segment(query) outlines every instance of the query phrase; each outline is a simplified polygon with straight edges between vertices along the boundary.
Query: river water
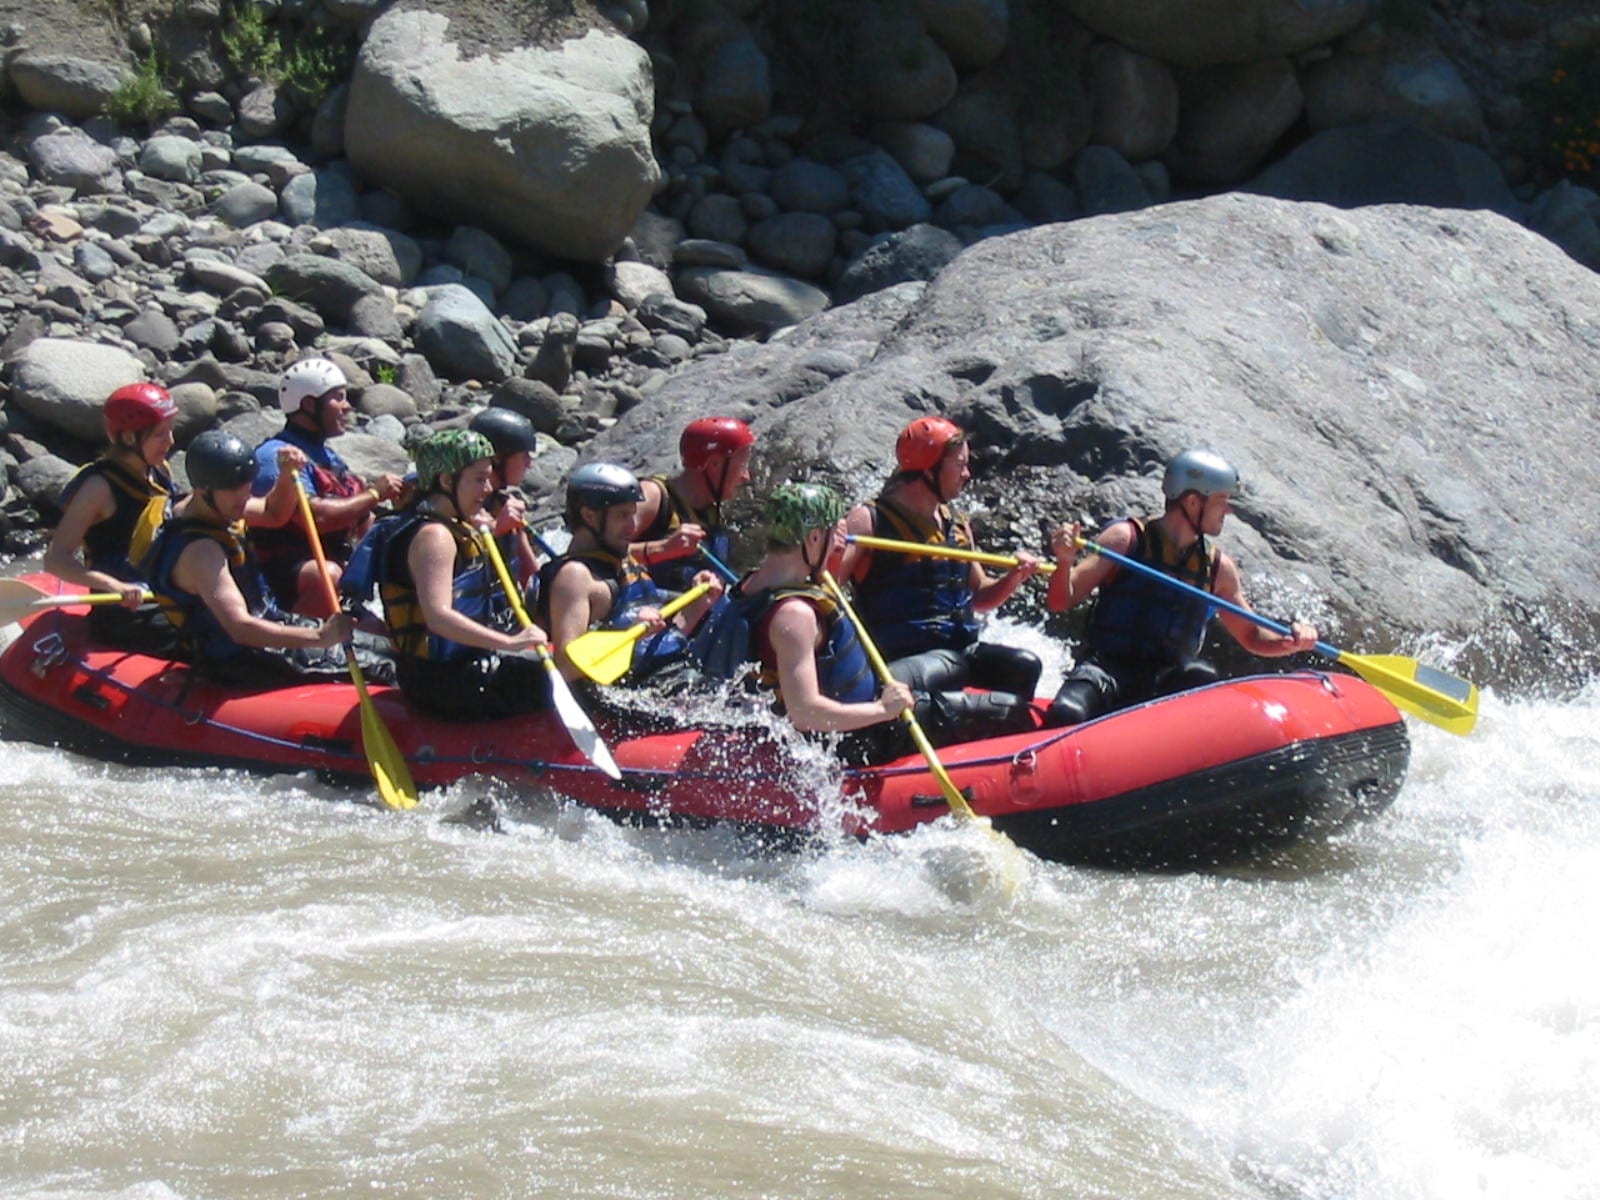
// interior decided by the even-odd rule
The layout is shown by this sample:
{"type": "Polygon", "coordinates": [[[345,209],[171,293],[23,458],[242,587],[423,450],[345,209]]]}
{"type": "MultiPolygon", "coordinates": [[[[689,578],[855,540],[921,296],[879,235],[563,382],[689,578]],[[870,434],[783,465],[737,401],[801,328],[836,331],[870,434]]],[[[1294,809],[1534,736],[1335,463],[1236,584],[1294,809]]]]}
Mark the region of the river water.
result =
{"type": "Polygon", "coordinates": [[[6,1197],[664,1197],[1515,1198],[1600,1197],[1600,686],[1560,703],[1485,699],[1479,730],[1466,740],[1414,723],[1412,773],[1392,811],[1336,842],[1253,867],[1177,875],[1124,875],[1027,861],[1014,892],[992,884],[990,843],[977,831],[942,827],[867,845],[828,840],[777,854],[727,831],[631,830],[554,801],[479,782],[427,797],[417,812],[390,815],[309,778],[122,769],[11,741],[0,752],[0,1184],[6,1197]],[[503,834],[447,820],[483,798],[501,805],[503,834]]]}

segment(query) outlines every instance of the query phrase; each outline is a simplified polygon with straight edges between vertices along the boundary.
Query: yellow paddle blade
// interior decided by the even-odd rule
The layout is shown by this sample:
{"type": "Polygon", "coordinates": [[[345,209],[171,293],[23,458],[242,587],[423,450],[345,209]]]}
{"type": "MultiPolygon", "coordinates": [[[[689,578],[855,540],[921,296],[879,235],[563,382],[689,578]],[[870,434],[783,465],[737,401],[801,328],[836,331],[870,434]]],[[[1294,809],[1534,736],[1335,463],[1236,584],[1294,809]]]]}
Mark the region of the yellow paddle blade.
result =
{"type": "Polygon", "coordinates": [[[1479,704],[1478,688],[1471,682],[1404,656],[1392,655],[1361,655],[1342,651],[1337,659],[1385,694],[1396,707],[1456,735],[1464,736],[1470,733],[1477,720],[1479,704]]]}
{"type": "Polygon", "coordinates": [[[377,710],[367,688],[363,674],[357,662],[353,646],[346,646],[350,674],[358,695],[363,747],[371,774],[380,797],[387,807],[399,810],[415,808],[418,803],[417,789],[406,761],[377,710]]]}
{"type": "Polygon", "coordinates": [[[568,644],[566,651],[569,660],[586,676],[598,683],[611,684],[621,679],[632,666],[633,647],[648,627],[642,623],[624,630],[596,630],[585,633],[568,644]]]}
{"type": "MultiPolygon", "coordinates": [[[[646,623],[640,622],[623,630],[592,630],[572,640],[565,649],[568,659],[584,674],[597,683],[612,684],[623,677],[631,665],[633,645],[650,629],[646,623]]],[[[710,590],[709,585],[702,583],[691,588],[661,607],[660,614],[664,620],[697,601],[710,590]]]]}

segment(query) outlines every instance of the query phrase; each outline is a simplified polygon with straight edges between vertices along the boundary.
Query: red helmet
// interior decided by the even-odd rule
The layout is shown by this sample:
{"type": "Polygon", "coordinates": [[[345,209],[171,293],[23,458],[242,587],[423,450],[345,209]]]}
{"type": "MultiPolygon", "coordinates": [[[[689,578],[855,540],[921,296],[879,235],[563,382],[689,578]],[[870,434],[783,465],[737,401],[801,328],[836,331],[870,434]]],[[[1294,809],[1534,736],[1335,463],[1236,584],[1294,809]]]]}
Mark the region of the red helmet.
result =
{"type": "Polygon", "coordinates": [[[103,413],[108,434],[114,440],[124,433],[142,433],[177,415],[178,408],[165,388],[153,383],[143,382],[124,386],[113,392],[106,400],[103,413]]]}
{"type": "Polygon", "coordinates": [[[754,444],[755,436],[744,421],[729,417],[709,417],[695,420],[684,429],[680,438],[680,456],[685,467],[694,470],[703,469],[714,454],[731,453],[754,444]]]}
{"type": "Polygon", "coordinates": [[[937,468],[948,450],[965,439],[965,434],[954,422],[942,417],[920,417],[910,422],[899,434],[896,445],[896,457],[899,471],[907,472],[929,471],[937,468]]]}

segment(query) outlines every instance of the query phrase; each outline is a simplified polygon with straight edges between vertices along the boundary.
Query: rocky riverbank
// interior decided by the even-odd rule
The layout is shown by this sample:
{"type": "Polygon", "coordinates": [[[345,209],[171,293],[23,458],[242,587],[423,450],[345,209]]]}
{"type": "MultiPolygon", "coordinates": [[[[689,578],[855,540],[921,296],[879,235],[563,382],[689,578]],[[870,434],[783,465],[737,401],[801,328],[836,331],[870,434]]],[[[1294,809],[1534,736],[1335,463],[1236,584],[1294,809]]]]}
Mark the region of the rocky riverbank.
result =
{"type": "Polygon", "coordinates": [[[1596,629],[1595,572],[1564,547],[1589,544],[1573,481],[1591,477],[1600,195],[1537,164],[1524,142],[1536,114],[1505,84],[1541,68],[1551,37],[1600,38],[1586,5],[1431,4],[1419,29],[1400,29],[1394,4],[1108,5],[971,0],[797,9],[757,1],[517,7],[456,0],[119,6],[114,37],[71,4],[17,0],[2,41],[9,110],[0,157],[0,533],[10,554],[37,547],[65,479],[96,451],[101,401],[122,382],[158,378],[180,402],[179,446],[218,423],[254,441],[276,430],[275,373],[308,349],[332,355],[352,381],[360,424],[339,446],[359,471],[397,470],[415,438],[494,402],[528,414],[544,443],[529,489],[544,509],[574,461],[601,455],[665,469],[680,422],[711,408],[750,417],[764,441],[760,485],[792,472],[825,474],[860,492],[879,476],[893,429],[910,411],[951,411],[979,436],[977,497],[992,535],[1036,545],[1030,515],[1084,508],[1097,518],[1149,505],[1153,465],[1195,440],[1222,446],[1255,480],[1231,538],[1279,611],[1301,606],[1368,647],[1442,633],[1507,681],[1583,673],[1596,629]],[[175,111],[147,124],[103,115],[128,104],[130,70],[160,60],[175,111]],[[238,52],[239,29],[257,29],[256,56],[327,51],[321,76],[253,74],[238,52]]]}

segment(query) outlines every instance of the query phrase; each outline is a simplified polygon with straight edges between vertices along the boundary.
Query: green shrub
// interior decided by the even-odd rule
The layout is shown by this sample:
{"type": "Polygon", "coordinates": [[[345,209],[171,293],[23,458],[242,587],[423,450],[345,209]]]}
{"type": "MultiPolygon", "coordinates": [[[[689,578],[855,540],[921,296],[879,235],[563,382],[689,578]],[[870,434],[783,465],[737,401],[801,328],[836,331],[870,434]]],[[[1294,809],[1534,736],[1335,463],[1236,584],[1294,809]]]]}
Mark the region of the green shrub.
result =
{"type": "Polygon", "coordinates": [[[107,102],[106,113],[120,123],[132,125],[153,125],[175,112],[179,107],[177,98],[167,86],[159,56],[153,52],[137,64],[135,72],[107,102]]]}
{"type": "Polygon", "coordinates": [[[266,12],[247,0],[233,0],[226,8],[221,40],[223,51],[229,63],[237,73],[270,81],[280,79],[283,69],[283,51],[279,35],[269,27],[266,12]]]}

